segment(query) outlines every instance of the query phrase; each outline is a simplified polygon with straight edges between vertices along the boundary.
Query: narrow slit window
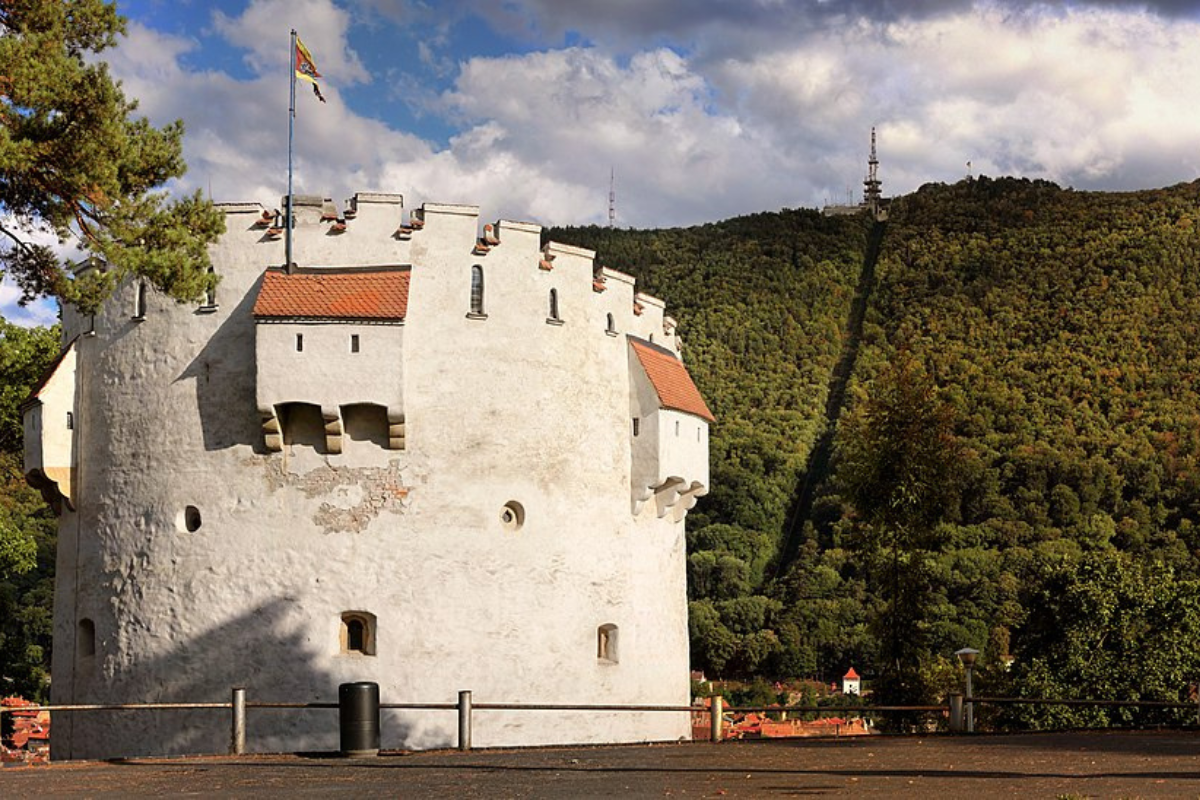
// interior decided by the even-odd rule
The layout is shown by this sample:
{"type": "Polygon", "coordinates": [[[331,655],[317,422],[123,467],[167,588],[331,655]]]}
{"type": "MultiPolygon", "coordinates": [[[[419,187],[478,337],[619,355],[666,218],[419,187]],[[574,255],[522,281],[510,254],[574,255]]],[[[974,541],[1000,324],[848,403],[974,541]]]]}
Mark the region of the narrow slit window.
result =
{"type": "Polygon", "coordinates": [[[74,429],[74,417],[73,412],[69,411],[66,414],[66,427],[69,431],[74,429]]]}
{"type": "Polygon", "coordinates": [[[676,420],[675,425],[675,435],[678,437],[680,434],[680,422],[676,420]]]}
{"type": "Polygon", "coordinates": [[[552,320],[560,320],[557,289],[551,288],[549,295],[549,318],[552,320]]]}
{"type": "Polygon", "coordinates": [[[615,321],[614,317],[612,313],[608,313],[607,318],[606,331],[609,333],[616,333],[615,321]]]}
{"type": "Polygon", "coordinates": [[[136,293],[133,319],[142,321],[145,317],[147,308],[147,286],[145,282],[139,282],[136,293]]]}
{"type": "Polygon", "coordinates": [[[474,315],[481,316],[485,314],[484,295],[484,275],[482,266],[478,265],[473,265],[471,271],[470,298],[470,313],[474,315]]]}
{"type": "Polygon", "coordinates": [[[355,353],[360,353],[360,340],[358,334],[352,334],[350,338],[350,352],[355,353]]]}
{"type": "Polygon", "coordinates": [[[634,437],[638,436],[640,432],[640,418],[632,418],[632,433],[634,437]]]}
{"type": "Polygon", "coordinates": [[[94,622],[88,618],[79,619],[77,637],[77,652],[80,657],[85,657],[94,656],[96,651],[96,639],[94,622]]]}
{"type": "Polygon", "coordinates": [[[296,334],[296,352],[303,352],[304,346],[304,341],[303,334],[296,334]]]}
{"type": "Polygon", "coordinates": [[[609,663],[618,663],[618,627],[613,624],[603,624],[597,630],[597,657],[599,661],[609,663]]]}
{"type": "MultiPolygon", "coordinates": [[[[204,303],[205,307],[210,308],[216,307],[216,293],[215,286],[210,285],[205,291],[205,299],[204,303]]],[[[214,275],[214,269],[210,266],[208,269],[208,274],[211,280],[214,275]]]]}

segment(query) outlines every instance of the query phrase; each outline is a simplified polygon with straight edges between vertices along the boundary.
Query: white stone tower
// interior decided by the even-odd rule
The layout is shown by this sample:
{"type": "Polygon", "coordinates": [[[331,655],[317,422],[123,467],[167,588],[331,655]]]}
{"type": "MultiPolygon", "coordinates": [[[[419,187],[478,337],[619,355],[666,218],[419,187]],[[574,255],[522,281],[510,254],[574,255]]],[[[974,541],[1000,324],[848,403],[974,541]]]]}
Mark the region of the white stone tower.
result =
{"type": "MultiPolygon", "coordinates": [[[[591,251],[541,241],[539,225],[506,221],[480,228],[477,207],[427,204],[406,219],[399,195],[357,194],[344,210],[320,198],[297,198],[296,270],[285,274],[277,213],[253,204],[225,204],[228,232],[210,253],[221,284],[202,306],[177,304],[136,283],[122,287],[93,319],[64,312],[65,354],[25,406],[27,476],[60,510],[52,695],[55,703],[227,701],[231,686],[245,686],[250,701],[334,701],[340,682],[375,680],[385,703],[446,703],[468,688],[477,702],[686,705],[689,698],[683,517],[706,488],[709,411],[680,360],[680,342],[660,300],[636,293],[632,277],[594,265],[591,251]]],[[[229,736],[223,711],[72,714],[55,719],[54,756],[68,758],[225,751],[229,736]]],[[[678,739],[690,733],[687,713],[478,712],[473,739],[478,746],[678,739]]],[[[248,744],[256,752],[337,748],[336,719],[330,712],[250,710],[248,744]]],[[[383,747],[436,747],[454,744],[452,711],[389,711],[384,714],[383,747]]]]}

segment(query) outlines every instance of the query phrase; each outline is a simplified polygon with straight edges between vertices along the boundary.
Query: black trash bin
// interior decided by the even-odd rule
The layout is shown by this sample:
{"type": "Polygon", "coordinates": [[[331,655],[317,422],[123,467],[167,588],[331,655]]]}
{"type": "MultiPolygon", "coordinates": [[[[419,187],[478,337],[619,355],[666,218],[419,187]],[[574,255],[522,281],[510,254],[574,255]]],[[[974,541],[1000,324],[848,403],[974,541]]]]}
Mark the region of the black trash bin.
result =
{"type": "Polygon", "coordinates": [[[339,718],[341,755],[347,757],[377,756],[380,748],[380,697],[378,684],[373,682],[356,682],[339,685],[339,718]]]}

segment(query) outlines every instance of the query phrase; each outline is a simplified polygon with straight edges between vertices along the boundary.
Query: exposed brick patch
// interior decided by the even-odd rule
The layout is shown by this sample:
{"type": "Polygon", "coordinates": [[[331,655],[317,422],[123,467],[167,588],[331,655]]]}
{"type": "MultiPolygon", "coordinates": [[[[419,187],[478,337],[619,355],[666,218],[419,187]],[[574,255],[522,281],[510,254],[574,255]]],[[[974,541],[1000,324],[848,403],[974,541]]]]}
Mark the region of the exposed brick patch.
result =
{"type": "Polygon", "coordinates": [[[312,516],[313,522],[327,534],[347,532],[358,533],[365,531],[381,513],[402,514],[406,508],[409,489],[405,484],[402,468],[397,460],[390,461],[388,467],[338,467],[326,465],[300,475],[287,472],[281,458],[269,458],[263,460],[268,488],[273,492],[285,488],[297,489],[309,498],[330,498],[357,488],[361,494],[353,505],[339,505],[326,499],[312,516]]]}

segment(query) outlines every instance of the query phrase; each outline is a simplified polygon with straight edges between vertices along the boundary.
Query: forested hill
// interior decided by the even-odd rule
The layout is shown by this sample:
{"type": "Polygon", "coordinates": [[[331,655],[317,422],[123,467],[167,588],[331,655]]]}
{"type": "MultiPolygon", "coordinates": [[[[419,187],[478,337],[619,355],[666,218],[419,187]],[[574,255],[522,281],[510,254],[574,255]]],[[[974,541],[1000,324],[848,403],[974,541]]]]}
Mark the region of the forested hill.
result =
{"type": "Polygon", "coordinates": [[[712,491],[688,518],[693,665],[720,675],[812,676],[829,680],[853,665],[898,697],[930,696],[945,679],[953,650],[973,645],[993,667],[1015,658],[1012,669],[992,679],[1041,693],[1105,691],[1128,685],[1139,695],[1170,694],[1200,672],[1195,643],[1200,624],[1200,301],[1200,184],[1122,194],[1074,192],[1043,181],[980,178],[951,185],[929,185],[891,204],[843,415],[834,436],[830,473],[813,476],[818,490],[791,552],[779,553],[791,508],[825,417],[825,403],[873,225],[869,218],[827,218],[806,210],[761,214],[688,229],[643,231],[579,228],[549,231],[558,240],[596,249],[600,263],[635,274],[643,290],[662,297],[679,321],[688,365],[719,419],[712,432],[712,491]],[[1187,651],[1157,660],[1157,647],[1187,651]]]}

